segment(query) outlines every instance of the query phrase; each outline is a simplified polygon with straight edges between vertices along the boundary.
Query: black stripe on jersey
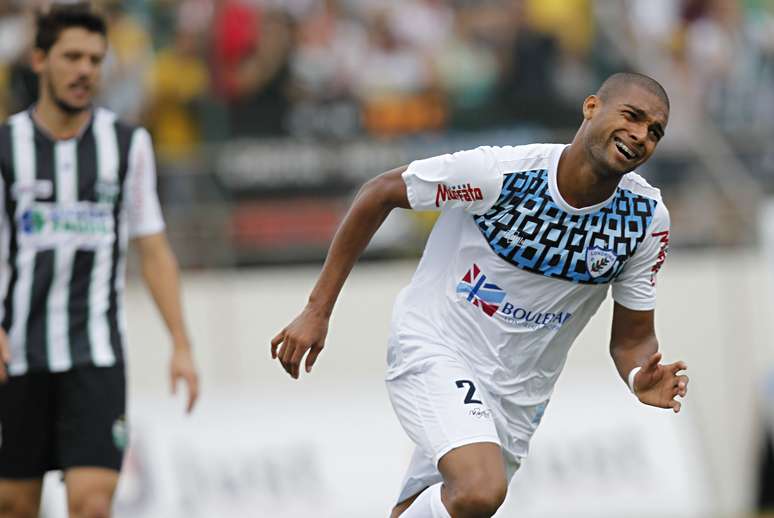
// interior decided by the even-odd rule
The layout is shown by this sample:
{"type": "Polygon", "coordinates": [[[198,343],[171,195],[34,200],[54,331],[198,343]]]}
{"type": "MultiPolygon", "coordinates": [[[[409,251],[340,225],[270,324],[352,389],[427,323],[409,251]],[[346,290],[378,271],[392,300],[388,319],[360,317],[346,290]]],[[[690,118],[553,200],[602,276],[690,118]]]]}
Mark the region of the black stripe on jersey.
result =
{"type": "Polygon", "coordinates": [[[50,289],[53,280],[55,261],[55,250],[45,250],[38,252],[35,256],[34,273],[30,296],[30,310],[26,326],[26,340],[27,344],[26,353],[28,368],[32,370],[48,370],[47,351],[48,306],[47,302],[50,289]]]}
{"type": "Polygon", "coordinates": [[[96,185],[98,172],[96,141],[94,134],[94,126],[92,123],[80,138],[77,149],[77,171],[78,177],[77,182],[77,197],[78,201],[84,201],[97,202],[97,197],[96,185]]]}
{"type": "MultiPolygon", "coordinates": [[[[91,341],[89,330],[91,276],[95,260],[95,252],[90,250],[77,250],[74,257],[70,279],[68,305],[68,335],[72,365],[79,365],[90,363],[91,357],[91,341]]],[[[96,187],[98,172],[96,141],[94,134],[94,127],[93,122],[84,132],[78,142],[76,153],[77,165],[77,201],[97,202],[96,187]]]]}
{"type": "MultiPolygon", "coordinates": [[[[26,326],[26,352],[29,370],[48,369],[47,357],[48,297],[53,279],[55,263],[55,250],[50,250],[36,252],[30,300],[30,310],[26,326]]],[[[49,181],[53,188],[49,197],[43,198],[36,197],[36,201],[53,202],[56,198],[58,188],[55,173],[54,142],[35,125],[34,134],[35,166],[35,181],[44,180],[49,181]]]]}
{"type": "Polygon", "coordinates": [[[4,316],[1,327],[8,332],[13,321],[13,295],[18,279],[18,272],[16,266],[13,262],[17,255],[18,250],[17,231],[17,226],[15,218],[16,202],[12,195],[12,188],[15,181],[15,172],[11,131],[11,126],[7,123],[0,126],[0,170],[5,186],[5,208],[10,228],[9,251],[8,257],[11,270],[11,274],[4,302],[4,316]]]}
{"type": "Polygon", "coordinates": [[[35,125],[34,136],[34,146],[36,159],[35,166],[35,176],[36,180],[46,180],[53,186],[50,196],[45,198],[40,198],[36,195],[34,200],[39,201],[52,202],[56,201],[58,188],[55,175],[55,143],[35,125]]]}
{"type": "Polygon", "coordinates": [[[136,127],[130,126],[118,121],[114,124],[118,145],[118,150],[120,158],[118,176],[118,181],[121,188],[114,206],[114,219],[115,237],[112,254],[112,263],[111,267],[108,317],[111,347],[116,359],[116,363],[121,363],[123,359],[123,350],[118,319],[118,294],[116,284],[118,271],[118,265],[121,253],[120,233],[121,223],[120,218],[124,197],[125,180],[128,172],[130,146],[136,127]]]}
{"type": "Polygon", "coordinates": [[[74,257],[69,288],[68,311],[68,334],[72,364],[79,365],[90,363],[91,355],[91,347],[89,333],[90,297],[91,275],[95,259],[95,252],[88,250],[77,250],[74,257]]]}

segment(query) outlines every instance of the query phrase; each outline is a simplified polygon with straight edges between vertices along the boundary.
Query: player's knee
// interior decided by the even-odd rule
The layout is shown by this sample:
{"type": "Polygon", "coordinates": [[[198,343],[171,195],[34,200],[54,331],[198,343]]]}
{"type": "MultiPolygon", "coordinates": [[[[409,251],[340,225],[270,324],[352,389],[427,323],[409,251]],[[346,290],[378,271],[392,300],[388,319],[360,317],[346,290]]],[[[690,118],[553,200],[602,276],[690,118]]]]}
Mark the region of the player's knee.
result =
{"type": "Polygon", "coordinates": [[[0,495],[0,518],[36,518],[38,515],[39,502],[35,500],[18,496],[0,495]]]}
{"type": "Polygon", "coordinates": [[[98,494],[93,494],[89,495],[84,495],[80,497],[74,498],[69,503],[70,518],[109,518],[111,514],[111,501],[110,496],[98,494]]]}
{"type": "Polygon", "coordinates": [[[495,514],[504,501],[507,493],[507,481],[501,476],[492,476],[482,473],[470,476],[460,483],[448,488],[448,497],[453,516],[460,516],[468,518],[488,518],[495,514]]]}

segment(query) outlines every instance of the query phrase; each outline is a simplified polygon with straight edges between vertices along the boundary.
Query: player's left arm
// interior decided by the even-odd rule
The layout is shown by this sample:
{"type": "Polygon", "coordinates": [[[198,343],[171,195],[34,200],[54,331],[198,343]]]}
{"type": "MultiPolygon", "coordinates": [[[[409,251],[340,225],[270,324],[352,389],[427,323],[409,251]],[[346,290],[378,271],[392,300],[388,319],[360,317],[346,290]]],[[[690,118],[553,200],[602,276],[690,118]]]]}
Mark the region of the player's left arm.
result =
{"type": "Polygon", "coordinates": [[[620,376],[625,382],[630,383],[634,393],[642,403],[662,408],[670,408],[676,413],[680,411],[681,403],[674,398],[686,396],[689,378],[681,372],[688,368],[682,360],[671,364],[660,364],[662,356],[658,349],[658,341],[656,337],[654,323],[654,310],[639,311],[630,309],[616,302],[614,308],[610,347],[610,352],[620,376]],[[634,368],[639,368],[632,380],[629,380],[630,374],[634,368]]]}
{"type": "Polygon", "coordinates": [[[180,293],[179,272],[177,261],[164,232],[136,237],[133,242],[139,254],[142,274],[157,307],[171,336],[173,347],[170,369],[171,390],[174,395],[179,379],[184,380],[188,387],[188,396],[187,411],[191,412],[198,398],[199,388],[198,376],[183,316],[180,293]]]}
{"type": "Polygon", "coordinates": [[[134,134],[129,157],[129,169],[125,186],[129,234],[139,254],[142,275],[171,336],[173,347],[169,370],[171,391],[174,395],[179,379],[184,380],[188,387],[187,411],[191,412],[197,400],[199,392],[199,381],[183,316],[180,292],[179,270],[177,260],[169,244],[164,231],[165,227],[156,190],[156,170],[152,144],[149,132],[139,127],[134,134]]]}

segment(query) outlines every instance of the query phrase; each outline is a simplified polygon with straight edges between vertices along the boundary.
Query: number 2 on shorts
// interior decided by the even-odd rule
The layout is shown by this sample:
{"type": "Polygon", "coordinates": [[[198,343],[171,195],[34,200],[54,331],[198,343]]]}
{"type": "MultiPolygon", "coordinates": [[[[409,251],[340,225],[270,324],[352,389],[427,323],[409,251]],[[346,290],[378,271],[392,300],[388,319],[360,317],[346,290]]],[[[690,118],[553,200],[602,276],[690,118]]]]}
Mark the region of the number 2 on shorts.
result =
{"type": "Polygon", "coordinates": [[[473,398],[475,391],[475,387],[473,382],[469,380],[457,380],[455,383],[458,388],[464,388],[466,385],[468,388],[464,401],[465,404],[483,404],[482,401],[473,398]]]}

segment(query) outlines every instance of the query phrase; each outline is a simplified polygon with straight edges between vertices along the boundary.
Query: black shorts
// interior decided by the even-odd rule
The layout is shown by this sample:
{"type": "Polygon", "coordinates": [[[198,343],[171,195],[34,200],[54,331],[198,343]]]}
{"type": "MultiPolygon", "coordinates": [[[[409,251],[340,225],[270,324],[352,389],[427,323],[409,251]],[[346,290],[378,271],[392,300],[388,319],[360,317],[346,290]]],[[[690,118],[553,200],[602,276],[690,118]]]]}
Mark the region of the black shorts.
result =
{"type": "Polygon", "coordinates": [[[120,471],[124,449],[127,443],[125,370],[123,365],[109,367],[78,366],[62,373],[36,372],[10,377],[6,383],[0,385],[0,479],[18,479],[39,478],[50,470],[66,470],[73,467],[99,467],[120,471]]]}

